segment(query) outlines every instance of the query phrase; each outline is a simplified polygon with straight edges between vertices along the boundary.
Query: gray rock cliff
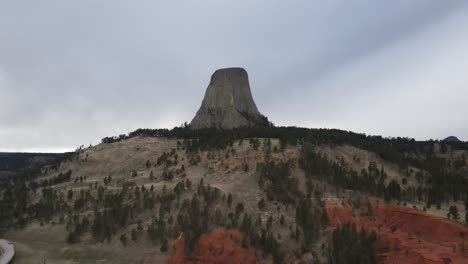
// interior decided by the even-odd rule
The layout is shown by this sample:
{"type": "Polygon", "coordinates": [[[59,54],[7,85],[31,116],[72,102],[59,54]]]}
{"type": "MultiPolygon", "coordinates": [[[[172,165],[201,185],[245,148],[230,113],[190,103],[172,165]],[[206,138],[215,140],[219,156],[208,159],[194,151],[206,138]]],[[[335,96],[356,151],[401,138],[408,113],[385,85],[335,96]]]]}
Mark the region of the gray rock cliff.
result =
{"type": "Polygon", "coordinates": [[[215,71],[208,86],[201,106],[189,126],[193,129],[197,129],[215,127],[217,128],[230,129],[238,127],[245,127],[266,126],[270,124],[265,116],[261,115],[256,106],[251,94],[248,75],[245,69],[241,68],[226,68],[215,71]]]}

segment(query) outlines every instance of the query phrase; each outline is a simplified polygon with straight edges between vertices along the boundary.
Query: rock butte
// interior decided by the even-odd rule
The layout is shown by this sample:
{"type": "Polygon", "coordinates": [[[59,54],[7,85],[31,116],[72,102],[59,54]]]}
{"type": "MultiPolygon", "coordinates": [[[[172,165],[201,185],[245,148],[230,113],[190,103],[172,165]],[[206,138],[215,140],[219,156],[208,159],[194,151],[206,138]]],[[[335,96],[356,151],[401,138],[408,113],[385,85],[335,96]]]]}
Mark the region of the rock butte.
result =
{"type": "Polygon", "coordinates": [[[189,126],[193,129],[209,128],[216,127],[216,128],[229,129],[240,127],[247,127],[266,126],[269,124],[268,119],[259,112],[252,97],[249,82],[248,75],[245,69],[241,68],[226,68],[215,71],[208,86],[201,106],[189,126]]]}

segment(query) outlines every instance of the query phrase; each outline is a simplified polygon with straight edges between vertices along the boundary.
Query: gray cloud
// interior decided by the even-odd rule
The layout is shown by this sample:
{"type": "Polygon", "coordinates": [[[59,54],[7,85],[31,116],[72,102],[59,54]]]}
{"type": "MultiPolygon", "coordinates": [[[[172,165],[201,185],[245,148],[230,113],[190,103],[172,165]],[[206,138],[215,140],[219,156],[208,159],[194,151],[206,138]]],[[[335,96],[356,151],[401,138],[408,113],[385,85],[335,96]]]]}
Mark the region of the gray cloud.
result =
{"type": "Polygon", "coordinates": [[[211,73],[219,67],[242,66],[248,70],[251,80],[252,91],[260,110],[278,125],[294,125],[312,127],[332,127],[388,136],[410,136],[418,139],[439,138],[454,134],[468,141],[468,123],[464,120],[468,113],[463,98],[467,98],[468,40],[465,33],[468,23],[468,6],[465,1],[353,1],[220,1],[193,1],[182,4],[154,1],[5,1],[0,4],[0,151],[48,151],[72,149],[82,144],[97,143],[102,137],[131,131],[140,127],[171,127],[190,120],[200,104],[211,73]]]}

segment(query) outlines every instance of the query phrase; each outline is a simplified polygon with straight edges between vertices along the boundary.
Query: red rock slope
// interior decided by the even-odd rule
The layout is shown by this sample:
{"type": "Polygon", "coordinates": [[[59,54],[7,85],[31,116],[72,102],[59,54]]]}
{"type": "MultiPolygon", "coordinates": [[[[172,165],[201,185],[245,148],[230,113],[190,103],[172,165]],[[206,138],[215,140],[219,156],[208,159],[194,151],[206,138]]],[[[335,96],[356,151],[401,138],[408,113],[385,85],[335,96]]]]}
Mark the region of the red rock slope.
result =
{"type": "Polygon", "coordinates": [[[436,217],[417,210],[392,205],[373,199],[371,202],[375,216],[373,220],[366,216],[360,216],[359,213],[353,212],[350,207],[335,200],[326,201],[326,207],[329,218],[329,226],[334,229],[337,225],[349,222],[356,224],[357,227],[364,227],[368,230],[375,230],[382,241],[387,243],[389,247],[389,251],[379,255],[379,263],[391,264],[398,263],[404,264],[429,263],[452,263],[457,264],[468,263],[468,228],[441,218],[436,217]],[[466,242],[461,238],[463,232],[466,242]],[[463,253],[462,247],[463,243],[465,248],[463,253]]]}
{"type": "Polygon", "coordinates": [[[241,244],[242,236],[239,231],[233,230],[223,231],[217,231],[201,236],[199,240],[195,254],[190,258],[185,257],[185,244],[183,237],[179,238],[174,244],[169,261],[170,264],[217,264],[223,263],[232,264],[238,264],[243,263],[248,264],[261,263],[257,257],[254,249],[247,248],[243,248],[241,244]]]}

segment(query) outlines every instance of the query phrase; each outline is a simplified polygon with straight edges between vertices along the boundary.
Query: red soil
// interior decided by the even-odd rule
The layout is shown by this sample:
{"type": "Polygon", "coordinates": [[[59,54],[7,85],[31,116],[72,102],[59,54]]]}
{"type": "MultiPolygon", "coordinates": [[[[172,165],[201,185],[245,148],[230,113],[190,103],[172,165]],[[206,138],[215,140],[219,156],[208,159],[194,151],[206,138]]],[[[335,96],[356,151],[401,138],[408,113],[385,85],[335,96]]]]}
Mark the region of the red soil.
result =
{"type": "Polygon", "coordinates": [[[386,243],[389,245],[389,251],[379,255],[379,263],[392,264],[401,263],[414,264],[425,263],[429,264],[436,263],[450,263],[457,264],[468,263],[468,228],[441,218],[424,213],[413,209],[400,207],[395,205],[386,204],[373,198],[371,201],[375,217],[374,221],[366,216],[360,216],[359,213],[353,213],[352,209],[347,205],[343,205],[337,201],[326,201],[326,207],[329,218],[329,224],[330,228],[336,228],[337,225],[349,222],[354,224],[359,228],[365,227],[366,230],[375,230],[381,241],[376,246],[379,247],[386,243]],[[465,240],[465,253],[462,252],[461,247],[463,240],[459,234],[464,232],[465,240]]]}
{"type": "Polygon", "coordinates": [[[243,248],[241,244],[242,236],[240,232],[235,230],[230,230],[224,231],[217,231],[201,236],[198,243],[196,252],[194,254],[190,259],[185,256],[185,244],[184,239],[182,236],[175,242],[168,262],[171,264],[218,264],[222,263],[235,264],[246,263],[244,264],[257,263],[261,263],[257,257],[254,249],[248,248],[243,248]]]}

